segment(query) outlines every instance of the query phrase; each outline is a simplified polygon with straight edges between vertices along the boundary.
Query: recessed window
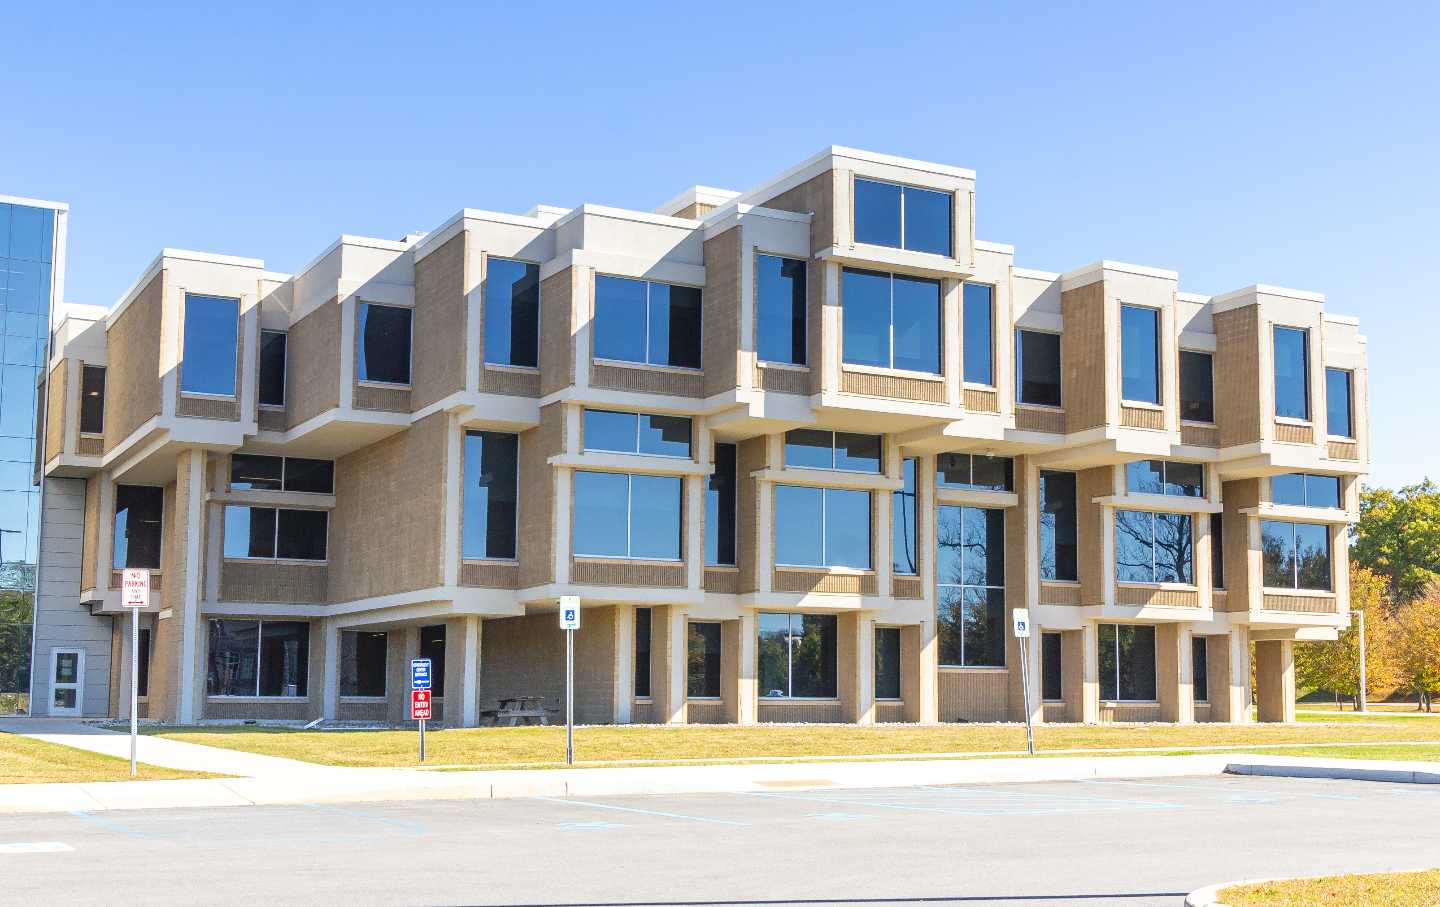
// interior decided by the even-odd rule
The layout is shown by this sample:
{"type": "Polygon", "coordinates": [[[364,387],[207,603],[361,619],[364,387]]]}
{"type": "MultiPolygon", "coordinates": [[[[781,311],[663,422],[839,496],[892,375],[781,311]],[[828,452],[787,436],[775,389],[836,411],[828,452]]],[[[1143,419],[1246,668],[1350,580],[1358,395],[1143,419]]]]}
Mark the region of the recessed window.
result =
{"type": "Polygon", "coordinates": [[[857,178],[854,182],[854,230],[856,242],[949,256],[952,251],[952,193],[857,178]]]}
{"type": "Polygon", "coordinates": [[[789,485],[775,485],[775,555],[777,565],[809,567],[846,567],[868,570],[872,567],[870,542],[871,524],[870,492],[865,491],[830,489],[789,485]]]}
{"type": "Polygon", "coordinates": [[[296,560],[323,562],[327,558],[328,512],[321,510],[307,510],[227,505],[224,511],[224,557],[231,558],[296,560]]]}
{"type": "Polygon", "coordinates": [[[648,607],[636,607],[635,612],[634,697],[643,699],[651,697],[652,622],[652,609],[648,607]]]}
{"type": "Polygon", "coordinates": [[[818,615],[775,613],[761,613],[758,617],[758,663],[760,696],[764,698],[834,698],[837,694],[838,656],[837,641],[837,618],[833,615],[818,615]]]}
{"type": "Polygon", "coordinates": [[[1309,398],[1308,331],[1300,328],[1274,326],[1273,334],[1275,415],[1281,417],[1308,420],[1310,416],[1309,398]]]}
{"type": "Polygon", "coordinates": [[[258,375],[258,394],[260,406],[284,407],[285,400],[288,334],[284,332],[264,330],[260,331],[260,349],[258,375]]]}
{"type": "Polygon", "coordinates": [[[142,627],[139,631],[137,683],[137,697],[148,697],[148,681],[150,665],[151,647],[151,629],[142,627]]]}
{"type": "Polygon", "coordinates": [[[1195,422],[1214,423],[1213,357],[1210,353],[1185,350],[1180,352],[1180,416],[1182,420],[1195,422]]]}
{"type": "Polygon", "coordinates": [[[1191,514],[1157,513],[1116,509],[1115,514],[1115,541],[1116,579],[1123,583],[1170,583],[1193,584],[1193,520],[1191,514]]]}
{"type": "Polygon", "coordinates": [[[1004,510],[941,505],[937,510],[937,620],[940,665],[976,667],[1004,667],[1005,617],[1004,510]]]}
{"type": "Polygon", "coordinates": [[[993,287],[984,284],[966,283],[963,289],[963,373],[964,382],[989,386],[994,385],[994,318],[993,287]]]}
{"type": "Polygon", "coordinates": [[[1078,544],[1076,494],[1076,477],[1074,473],[1042,470],[1040,474],[1040,579],[1045,580],[1077,581],[1078,577],[1078,544]]]}
{"type": "Polygon", "coordinates": [[[1332,591],[1330,531],[1328,525],[1261,520],[1263,581],[1266,588],[1332,591]]]}
{"type": "Polygon", "coordinates": [[[334,493],[334,461],[328,460],[235,453],[231,455],[230,474],[230,489],[235,490],[263,490],[330,494],[334,493]]]}
{"type": "Polygon", "coordinates": [[[102,434],[104,429],[104,404],[106,369],[100,366],[85,365],[82,369],[82,380],[79,425],[79,431],[83,434],[102,434]]]}
{"type": "Polygon", "coordinates": [[[420,636],[419,657],[431,660],[432,686],[432,695],[436,698],[443,698],[445,694],[446,636],[446,628],[444,623],[420,627],[420,636]]]}
{"type": "Polygon", "coordinates": [[[163,489],[154,486],[116,485],[112,565],[114,569],[133,568],[161,569],[163,489]]]}
{"type": "Polygon", "coordinates": [[[1346,369],[1326,368],[1327,433],[1331,436],[1350,439],[1355,437],[1353,414],[1353,372],[1346,369]]]}
{"type": "Polygon", "coordinates": [[[757,352],[762,361],[799,365],[807,364],[806,261],[759,254],[756,258],[757,332],[757,352]]]}
{"type": "Polygon", "coordinates": [[[705,537],[706,565],[732,566],[736,564],[736,506],[737,502],[736,467],[736,444],[716,443],[714,447],[714,472],[706,479],[705,498],[705,537]]]}
{"type": "Polygon", "coordinates": [[[1098,655],[1101,699],[1108,701],[1129,701],[1152,702],[1156,700],[1156,661],[1155,628],[1149,625],[1132,625],[1100,624],[1098,635],[1098,655]]]}
{"type": "Polygon", "coordinates": [[[901,629],[897,627],[876,627],[874,631],[875,665],[875,699],[880,700],[900,700],[902,695],[901,676],[901,629]]]}
{"type": "Polygon", "coordinates": [[[681,481],[680,477],[577,471],[575,477],[574,554],[582,556],[679,561],[681,556],[681,481]]]}
{"type": "Polygon", "coordinates": [[[1126,463],[1126,488],[1129,493],[1157,494],[1198,498],[1204,496],[1204,465],[1197,463],[1155,460],[1142,460],[1126,463]]]}
{"type": "Polygon", "coordinates": [[[937,456],[937,480],[941,488],[948,488],[990,491],[1013,491],[1013,458],[955,453],[942,453],[937,456]]]}
{"type": "Polygon", "coordinates": [[[594,356],[599,359],[697,369],[701,367],[701,289],[605,275],[597,275],[595,279],[594,356]]]}
{"type": "Polygon", "coordinates": [[[1221,590],[1225,589],[1225,580],[1224,567],[1225,563],[1223,530],[1224,522],[1222,514],[1211,514],[1209,524],[1211,542],[1210,546],[1212,573],[1212,585],[1214,589],[1221,590]]]}
{"type": "Polygon", "coordinates": [[[1192,678],[1193,700],[1197,703],[1208,703],[1208,674],[1207,637],[1197,635],[1192,637],[1192,678]]]}
{"type": "Polygon", "coordinates": [[[1270,499],[1273,504],[1341,509],[1341,483],[1339,477],[1300,473],[1275,475],[1270,478],[1270,499]]]}
{"type": "Polygon", "coordinates": [[[185,294],[183,344],[180,383],[181,390],[187,393],[223,396],[234,396],[236,392],[236,367],[239,303],[238,299],[191,294],[185,294]]]}
{"type": "Polygon", "coordinates": [[[361,303],[358,313],[358,332],[360,340],[356,364],[356,374],[361,381],[403,385],[409,385],[411,378],[411,336],[413,312],[408,308],[367,303],[361,303]]]}
{"type": "Polygon", "coordinates": [[[687,628],[687,698],[719,698],[721,694],[721,624],[712,622],[690,622],[687,628]]]}
{"type": "Polygon", "coordinates": [[[877,435],[814,429],[794,429],[786,432],[784,446],[784,461],[786,466],[841,471],[876,473],[881,471],[881,436],[877,435]]]}
{"type": "Polygon", "coordinates": [[[842,278],[842,353],[844,363],[940,374],[941,287],[938,281],[879,272],[845,269],[842,278]]]}
{"type": "Polygon", "coordinates": [[[1060,633],[1048,632],[1041,634],[1041,673],[1042,699],[1047,702],[1063,702],[1063,638],[1060,633]]]}
{"type": "Polygon", "coordinates": [[[384,698],[386,689],[387,634],[382,632],[341,631],[340,695],[346,697],[361,697],[384,698]]]}
{"type": "Polygon", "coordinates": [[[514,559],[516,555],[518,484],[518,436],[510,433],[475,431],[466,431],[464,445],[464,468],[462,557],[472,559],[514,559]]]}
{"type": "Polygon", "coordinates": [[[1159,383],[1159,310],[1122,304],[1121,309],[1121,352],[1122,362],[1121,390],[1124,401],[1158,404],[1160,400],[1159,383]]]}
{"type": "Polygon", "coordinates": [[[209,621],[207,695],[214,697],[303,697],[307,696],[309,631],[309,623],[296,621],[213,620],[209,621]]]}
{"type": "Polygon", "coordinates": [[[586,450],[644,454],[670,457],[687,458],[691,456],[692,420],[685,416],[656,415],[586,409],[584,413],[584,446],[586,450]]]}
{"type": "Polygon", "coordinates": [[[484,285],[484,362],[491,364],[531,367],[538,366],[539,308],[539,266],[533,263],[488,257],[484,285]]]}
{"type": "Polygon", "coordinates": [[[1062,405],[1061,386],[1061,335],[1057,333],[1023,330],[1018,330],[1016,334],[1017,362],[1017,401],[1024,404],[1058,407],[1062,405]]]}
{"type": "Polygon", "coordinates": [[[918,562],[917,459],[907,458],[902,461],[903,488],[892,492],[892,569],[895,574],[912,576],[918,574],[918,562]]]}

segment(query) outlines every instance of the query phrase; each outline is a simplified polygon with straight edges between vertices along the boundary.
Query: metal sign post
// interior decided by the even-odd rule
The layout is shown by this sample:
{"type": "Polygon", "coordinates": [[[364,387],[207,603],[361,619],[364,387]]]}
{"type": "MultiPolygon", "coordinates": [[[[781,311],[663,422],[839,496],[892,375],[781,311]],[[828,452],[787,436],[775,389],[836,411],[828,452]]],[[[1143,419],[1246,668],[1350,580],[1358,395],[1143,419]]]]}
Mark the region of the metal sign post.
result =
{"type": "Polygon", "coordinates": [[[431,716],[432,661],[427,658],[415,658],[410,661],[411,673],[411,719],[418,721],[419,737],[419,761],[424,762],[426,758],[426,743],[425,738],[426,722],[431,716]]]}
{"type": "Polygon", "coordinates": [[[560,627],[566,634],[566,677],[565,681],[566,731],[566,765],[573,765],[574,689],[574,635],[580,624],[580,600],[578,596],[561,596],[559,612],[560,627]]]}
{"type": "Polygon", "coordinates": [[[1026,608],[1018,608],[1014,610],[1012,619],[1014,635],[1019,642],[1023,706],[1025,714],[1028,753],[1033,756],[1035,752],[1029,690],[1027,652],[1031,629],[1026,608]]]}
{"type": "Polygon", "coordinates": [[[132,778],[137,777],[138,713],[139,625],[139,611],[150,604],[150,570],[141,568],[124,568],[122,575],[122,605],[131,610],[130,719],[130,774],[132,778]]]}

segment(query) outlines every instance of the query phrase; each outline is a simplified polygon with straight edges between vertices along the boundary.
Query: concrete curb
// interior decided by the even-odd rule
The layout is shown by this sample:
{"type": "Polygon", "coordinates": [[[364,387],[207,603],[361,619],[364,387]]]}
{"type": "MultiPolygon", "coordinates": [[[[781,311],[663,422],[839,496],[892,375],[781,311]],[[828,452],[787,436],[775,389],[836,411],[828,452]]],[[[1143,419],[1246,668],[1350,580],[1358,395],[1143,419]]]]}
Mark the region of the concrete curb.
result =
{"type": "Polygon", "coordinates": [[[1395,783],[1440,784],[1440,767],[1433,764],[1418,766],[1412,763],[1374,763],[1355,759],[1353,765],[1335,761],[1290,759],[1275,756],[1276,762],[1262,761],[1233,762],[1225,767],[1225,774],[1335,780],[1352,780],[1395,783]]]}

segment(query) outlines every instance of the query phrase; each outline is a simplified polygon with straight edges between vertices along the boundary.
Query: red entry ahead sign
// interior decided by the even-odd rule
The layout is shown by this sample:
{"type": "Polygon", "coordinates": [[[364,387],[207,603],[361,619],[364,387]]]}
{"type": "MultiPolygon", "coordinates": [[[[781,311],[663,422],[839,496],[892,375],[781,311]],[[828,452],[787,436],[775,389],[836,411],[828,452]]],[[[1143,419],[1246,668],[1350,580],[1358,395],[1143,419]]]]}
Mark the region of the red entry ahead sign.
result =
{"type": "Polygon", "coordinates": [[[432,716],[431,690],[411,690],[411,720],[430,720],[432,716]]]}

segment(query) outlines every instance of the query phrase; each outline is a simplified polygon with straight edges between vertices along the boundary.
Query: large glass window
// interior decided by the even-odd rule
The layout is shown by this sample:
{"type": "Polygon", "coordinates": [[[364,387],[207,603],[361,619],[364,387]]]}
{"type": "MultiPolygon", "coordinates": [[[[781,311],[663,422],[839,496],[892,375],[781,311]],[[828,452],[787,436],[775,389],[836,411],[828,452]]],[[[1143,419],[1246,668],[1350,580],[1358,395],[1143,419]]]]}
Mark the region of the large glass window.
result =
{"type": "Polygon", "coordinates": [[[1129,493],[1157,494],[1190,497],[1204,497],[1204,465],[1199,463],[1155,460],[1130,461],[1126,466],[1126,488],[1129,493]]]}
{"type": "Polygon", "coordinates": [[[854,181],[854,233],[857,242],[943,255],[952,255],[952,194],[856,177],[854,181]]]}
{"type": "Polygon", "coordinates": [[[1225,587],[1225,579],[1224,568],[1225,564],[1223,526],[1224,526],[1223,514],[1211,514],[1209,522],[1211,563],[1212,571],[1212,588],[1222,591],[1225,587]]]}
{"type": "Polygon", "coordinates": [[[104,429],[104,404],[106,369],[100,366],[84,365],[82,369],[82,380],[79,423],[79,431],[83,434],[102,434],[104,429]]]}
{"type": "Polygon", "coordinates": [[[1049,702],[1063,701],[1063,638],[1060,633],[1048,632],[1041,634],[1041,668],[1042,700],[1049,702]]]}
{"type": "Polygon", "coordinates": [[[265,490],[327,494],[334,494],[334,462],[329,460],[236,453],[231,455],[230,472],[230,489],[235,490],[265,490]]]}
{"type": "Polygon", "coordinates": [[[115,490],[115,503],[112,565],[114,569],[133,568],[161,569],[161,553],[163,489],[152,486],[116,485],[115,490]]]}
{"type": "Polygon", "coordinates": [[[181,390],[188,393],[234,396],[236,392],[236,364],[239,304],[238,299],[191,294],[186,294],[185,301],[182,359],[180,381],[181,390]]]}
{"type": "Polygon", "coordinates": [[[706,479],[705,500],[705,531],[706,565],[736,565],[736,507],[737,503],[736,466],[736,444],[716,443],[714,449],[714,472],[706,479]]]}
{"type": "Polygon", "coordinates": [[[837,694],[837,618],[833,615],[816,615],[773,613],[760,613],[758,620],[758,662],[760,695],[765,698],[834,698],[837,694]]]}
{"type": "Polygon", "coordinates": [[[973,667],[1004,667],[1005,618],[1004,582],[1004,510],[941,505],[937,510],[937,619],[941,665],[973,667]]]}
{"type": "Polygon", "coordinates": [[[687,698],[719,698],[721,694],[721,624],[712,622],[692,622],[688,624],[687,641],[687,698]]]}
{"type": "Polygon", "coordinates": [[[1214,423],[1213,356],[1207,352],[1183,350],[1180,354],[1180,418],[1185,421],[1214,423]]]}
{"type": "Polygon", "coordinates": [[[1207,637],[1197,635],[1192,637],[1192,680],[1193,700],[1197,703],[1208,703],[1208,676],[1207,637]]]}
{"type": "Polygon", "coordinates": [[[963,289],[963,376],[965,382],[990,386],[994,384],[994,318],[993,287],[984,284],[966,283],[963,289]]]}
{"type": "Polygon", "coordinates": [[[907,458],[902,461],[903,488],[892,492],[892,571],[898,575],[914,575],[918,574],[917,459],[907,458]]]}
{"type": "Polygon", "coordinates": [[[515,559],[518,507],[518,435],[498,432],[467,431],[464,443],[464,468],[462,557],[474,559],[515,559]]]}
{"type": "Polygon", "coordinates": [[[539,265],[490,256],[487,260],[484,288],[484,362],[492,364],[532,367],[538,366],[539,296],[539,265]]]}
{"type": "Polygon", "coordinates": [[[1328,525],[1261,520],[1263,584],[1266,588],[1332,591],[1330,531],[1328,525]]]}
{"type": "Polygon", "coordinates": [[[1310,416],[1309,397],[1308,330],[1281,326],[1275,326],[1273,332],[1275,416],[1307,420],[1310,416]]]}
{"type": "Polygon", "coordinates": [[[231,558],[325,561],[327,552],[328,512],[321,510],[297,510],[227,504],[224,511],[224,557],[231,558]]]}
{"type": "Polygon", "coordinates": [[[288,334],[280,331],[261,330],[260,335],[260,346],[258,376],[258,389],[259,403],[264,406],[284,407],[285,403],[288,334]]]}
{"type": "Polygon", "coordinates": [[[1193,517],[1189,514],[1157,513],[1116,509],[1115,514],[1115,551],[1117,580],[1126,583],[1174,583],[1193,584],[1193,517]]]}
{"type": "Polygon", "coordinates": [[[360,342],[356,359],[356,373],[359,380],[382,383],[408,385],[411,379],[411,351],[412,309],[368,303],[361,303],[358,312],[358,330],[360,342]]]}
{"type": "Polygon", "coordinates": [[[686,458],[691,456],[692,421],[687,416],[657,415],[586,409],[584,415],[584,446],[586,450],[620,452],[686,458]]]}
{"type": "Polygon", "coordinates": [[[874,473],[879,473],[882,467],[881,454],[882,441],[879,435],[811,429],[794,429],[786,432],[784,446],[784,461],[786,466],[831,470],[874,473]]]}
{"type": "Polygon", "coordinates": [[[1023,330],[1016,330],[1017,370],[1017,401],[1024,404],[1058,407],[1062,405],[1061,386],[1061,335],[1057,333],[1023,330]]]}
{"type": "Polygon", "coordinates": [[[595,277],[594,354],[596,358],[663,366],[699,368],[701,364],[701,289],[605,275],[595,277]]]}
{"type": "Polygon", "coordinates": [[[937,479],[939,487],[988,491],[1012,491],[1014,467],[1012,458],[958,453],[942,453],[937,456],[937,479]]]}
{"type": "Polygon", "coordinates": [[[309,623],[296,621],[211,620],[209,624],[207,695],[214,697],[238,696],[245,697],[303,697],[307,696],[309,623]]]}
{"type": "Polygon", "coordinates": [[[874,631],[875,663],[875,699],[880,700],[898,700],[902,697],[901,676],[901,629],[897,627],[876,627],[874,631]]]}
{"type": "Polygon", "coordinates": [[[574,550],[576,555],[586,556],[679,561],[681,556],[681,481],[679,477],[576,471],[575,476],[574,550]]]}
{"type": "Polygon", "coordinates": [[[802,365],[807,364],[806,261],[759,254],[756,258],[757,328],[757,349],[759,358],[763,361],[802,365]]]}
{"type": "Polygon", "coordinates": [[[1101,624],[1099,628],[1099,670],[1102,700],[1151,702],[1156,700],[1156,652],[1154,626],[1101,624]]]}
{"type": "Polygon", "coordinates": [[[923,372],[940,374],[941,287],[938,281],[879,272],[845,269],[842,279],[842,356],[845,363],[923,372]]]}
{"type": "Polygon", "coordinates": [[[1159,352],[1159,310],[1127,305],[1121,305],[1122,398],[1127,401],[1155,404],[1160,403],[1159,352]]]}
{"type": "Polygon", "coordinates": [[[1076,489],[1076,477],[1074,473],[1042,470],[1040,474],[1040,576],[1042,580],[1059,580],[1074,581],[1078,579],[1078,547],[1076,489]]]}
{"type": "Polygon", "coordinates": [[[1327,435],[1344,438],[1355,438],[1353,414],[1353,372],[1344,369],[1326,368],[1327,435]]]}
{"type": "Polygon", "coordinates": [[[651,698],[652,623],[652,610],[648,607],[636,607],[635,612],[634,695],[637,698],[651,698]]]}
{"type": "Polygon", "coordinates": [[[1341,482],[1339,477],[1302,473],[1275,475],[1270,478],[1270,499],[1273,504],[1341,509],[1341,482]]]}
{"type": "Polygon", "coordinates": [[[347,697],[368,697],[383,698],[386,693],[387,634],[382,632],[341,631],[340,695],[347,697]]]}
{"type": "Polygon", "coordinates": [[[846,567],[868,570],[872,567],[870,541],[871,522],[870,492],[788,485],[775,485],[775,555],[777,565],[812,567],[846,567]]]}

